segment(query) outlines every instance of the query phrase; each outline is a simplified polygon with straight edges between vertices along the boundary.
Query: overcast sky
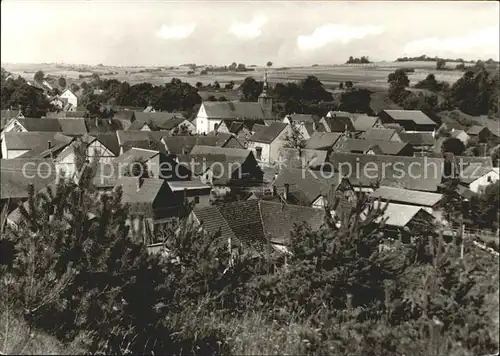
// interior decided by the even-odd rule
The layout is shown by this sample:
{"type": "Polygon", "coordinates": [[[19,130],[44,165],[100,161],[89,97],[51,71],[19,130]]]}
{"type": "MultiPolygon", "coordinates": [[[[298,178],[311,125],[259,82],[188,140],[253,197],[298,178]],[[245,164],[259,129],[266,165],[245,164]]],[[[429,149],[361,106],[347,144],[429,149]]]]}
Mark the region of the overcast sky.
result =
{"type": "Polygon", "coordinates": [[[391,61],[398,57],[424,54],[469,59],[499,58],[499,3],[495,1],[463,2],[305,2],[209,1],[183,2],[114,0],[102,1],[52,1],[2,0],[1,5],[1,62],[23,62],[27,63],[54,62],[117,65],[176,65],[186,63],[209,64],[229,64],[233,61],[260,65],[272,60],[276,66],[344,63],[350,55],[357,57],[365,55],[376,61],[385,60],[391,61]]]}

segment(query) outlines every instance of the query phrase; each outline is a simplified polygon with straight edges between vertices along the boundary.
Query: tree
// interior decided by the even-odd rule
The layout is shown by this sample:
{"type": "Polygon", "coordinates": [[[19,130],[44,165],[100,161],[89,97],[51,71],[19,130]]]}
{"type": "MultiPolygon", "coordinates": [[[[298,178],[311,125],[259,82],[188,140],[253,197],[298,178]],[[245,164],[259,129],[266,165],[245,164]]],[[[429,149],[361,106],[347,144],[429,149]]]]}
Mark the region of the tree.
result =
{"type": "Polygon", "coordinates": [[[457,138],[449,138],[445,140],[444,140],[441,148],[443,153],[447,152],[452,153],[456,156],[461,156],[464,152],[466,148],[462,141],[457,138]]]}
{"type": "Polygon", "coordinates": [[[270,61],[269,60],[266,64],[267,67],[272,67],[273,63],[270,61]]]}
{"type": "Polygon", "coordinates": [[[301,129],[302,128],[300,124],[292,122],[290,125],[290,133],[287,134],[284,139],[285,141],[285,145],[283,145],[287,148],[291,148],[298,149],[300,154],[303,149],[305,148],[306,144],[306,140],[303,135],[301,129]]]}
{"type": "MultiPolygon", "coordinates": [[[[350,90],[346,91],[341,94],[340,106],[340,110],[349,112],[354,113],[362,113],[373,114],[373,111],[370,106],[371,100],[371,96],[372,92],[366,89],[358,89],[350,90]]],[[[358,119],[362,121],[362,118],[358,119]]]]}
{"type": "Polygon", "coordinates": [[[341,91],[344,87],[344,83],[342,82],[340,82],[338,88],[339,86],[339,88],[341,91]]]}
{"type": "Polygon", "coordinates": [[[231,80],[229,83],[226,83],[225,88],[226,89],[231,90],[233,89],[235,85],[234,81],[231,80]]]}
{"type": "Polygon", "coordinates": [[[241,100],[244,101],[257,101],[258,97],[261,93],[263,88],[263,82],[257,82],[254,78],[250,77],[246,77],[240,86],[240,90],[242,91],[243,96],[241,100]]]}
{"type": "Polygon", "coordinates": [[[218,81],[214,81],[213,86],[215,89],[220,89],[220,85],[218,81]]]}
{"type": "Polygon", "coordinates": [[[348,90],[349,89],[353,88],[353,82],[351,81],[347,81],[345,82],[345,86],[348,90]]]}
{"type": "Polygon", "coordinates": [[[436,63],[436,69],[438,70],[442,70],[444,69],[446,65],[446,61],[443,59],[438,59],[436,63]]]}
{"type": "Polygon", "coordinates": [[[60,77],[58,80],[58,84],[61,88],[65,88],[67,84],[66,79],[64,77],[60,77]]]}
{"type": "Polygon", "coordinates": [[[408,87],[410,82],[405,70],[405,69],[401,68],[388,75],[389,91],[389,96],[394,102],[399,103],[403,102],[407,97],[411,93],[405,90],[405,88],[408,87]]]}
{"type": "Polygon", "coordinates": [[[81,88],[77,85],[79,84],[73,83],[70,86],[70,88],[73,93],[77,93],[80,89],[81,88]]]}
{"type": "Polygon", "coordinates": [[[35,82],[41,83],[45,79],[45,75],[43,71],[40,70],[38,71],[34,74],[34,78],[35,82]]]}
{"type": "Polygon", "coordinates": [[[201,89],[203,87],[203,83],[199,82],[196,82],[195,86],[197,87],[195,88],[201,89]]]}

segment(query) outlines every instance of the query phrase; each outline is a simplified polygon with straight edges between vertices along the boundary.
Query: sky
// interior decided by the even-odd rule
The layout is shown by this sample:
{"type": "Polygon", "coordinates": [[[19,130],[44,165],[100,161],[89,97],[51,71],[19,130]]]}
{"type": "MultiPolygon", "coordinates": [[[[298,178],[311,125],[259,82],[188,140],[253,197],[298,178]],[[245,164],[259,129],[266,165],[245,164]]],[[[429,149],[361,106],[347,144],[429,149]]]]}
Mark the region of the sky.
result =
{"type": "Polygon", "coordinates": [[[494,1],[455,2],[367,1],[350,2],[248,1],[161,1],[89,0],[85,1],[49,0],[2,0],[1,5],[1,61],[11,63],[35,63],[50,62],[82,64],[165,66],[189,63],[221,65],[228,65],[233,62],[262,65],[271,60],[275,66],[282,66],[343,63],[350,57],[368,56],[373,61],[394,61],[397,57],[427,55],[451,58],[478,59],[499,58],[499,3],[494,1]]]}

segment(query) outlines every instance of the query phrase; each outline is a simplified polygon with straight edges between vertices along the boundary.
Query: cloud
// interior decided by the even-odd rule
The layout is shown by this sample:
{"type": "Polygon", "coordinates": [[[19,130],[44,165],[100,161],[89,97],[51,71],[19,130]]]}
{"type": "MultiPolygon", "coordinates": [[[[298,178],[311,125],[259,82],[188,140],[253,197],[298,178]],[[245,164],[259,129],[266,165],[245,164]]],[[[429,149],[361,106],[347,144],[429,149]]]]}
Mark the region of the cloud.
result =
{"type": "Polygon", "coordinates": [[[253,20],[247,23],[233,23],[229,29],[229,32],[239,38],[244,39],[251,39],[256,38],[260,36],[262,31],[262,27],[266,24],[268,20],[265,16],[255,16],[253,20]]]}
{"type": "Polygon", "coordinates": [[[492,26],[460,36],[447,37],[443,38],[433,37],[417,40],[407,43],[404,48],[404,52],[408,55],[420,55],[424,53],[432,53],[438,55],[446,53],[466,54],[468,53],[475,54],[476,50],[478,55],[482,54],[478,49],[484,49],[484,53],[488,53],[492,56],[496,51],[496,56],[498,59],[498,50],[499,36],[498,27],[492,26]]]}
{"type": "Polygon", "coordinates": [[[189,37],[194,31],[196,27],[195,23],[185,25],[181,26],[172,26],[162,25],[160,29],[156,33],[157,36],[164,39],[181,39],[189,37]]]}
{"type": "Polygon", "coordinates": [[[326,25],[316,28],[311,35],[302,35],[297,37],[297,46],[302,50],[312,50],[320,48],[330,43],[335,42],[346,44],[354,40],[362,39],[368,36],[373,36],[378,35],[384,32],[384,30],[381,26],[367,25],[356,26],[336,24],[326,24],[326,25]]]}

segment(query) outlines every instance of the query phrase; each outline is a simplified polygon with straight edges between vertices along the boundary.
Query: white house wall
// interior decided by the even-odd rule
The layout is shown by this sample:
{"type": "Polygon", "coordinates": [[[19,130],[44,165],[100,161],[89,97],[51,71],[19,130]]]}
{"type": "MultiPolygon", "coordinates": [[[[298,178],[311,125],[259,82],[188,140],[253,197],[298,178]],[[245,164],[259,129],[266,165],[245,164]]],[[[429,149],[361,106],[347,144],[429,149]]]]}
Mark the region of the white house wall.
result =
{"type": "Polygon", "coordinates": [[[499,175],[494,171],[492,171],[477,179],[471,183],[470,182],[469,189],[477,194],[487,186],[496,182],[499,180],[499,175]]]}

